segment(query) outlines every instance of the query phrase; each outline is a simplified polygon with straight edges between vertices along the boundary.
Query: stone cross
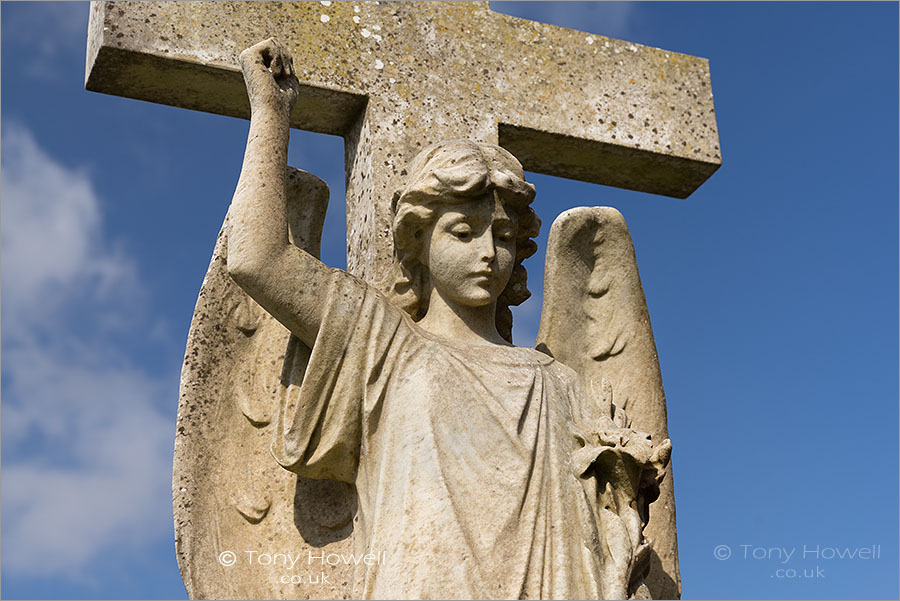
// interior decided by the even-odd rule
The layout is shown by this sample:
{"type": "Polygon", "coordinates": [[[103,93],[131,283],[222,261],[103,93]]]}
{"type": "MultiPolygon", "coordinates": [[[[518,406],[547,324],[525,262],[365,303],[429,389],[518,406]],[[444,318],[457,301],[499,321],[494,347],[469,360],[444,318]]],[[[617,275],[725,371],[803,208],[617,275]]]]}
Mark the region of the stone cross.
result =
{"type": "MultiPolygon", "coordinates": [[[[291,51],[302,91],[291,118],[292,127],[345,137],[349,271],[374,283],[391,263],[390,199],[404,178],[406,164],[422,148],[443,138],[467,138],[499,144],[515,154],[526,170],[685,199],[722,164],[707,60],[495,13],[484,2],[92,2],[86,69],[86,89],[229,116],[249,118],[249,104],[237,58],[242,50],[273,35],[291,51]]],[[[680,593],[674,525],[674,502],[669,481],[659,502],[673,531],[656,544],[665,574],[650,574],[654,598],[674,598],[680,593]]]]}
{"type": "Polygon", "coordinates": [[[527,170],[684,199],[721,165],[707,60],[491,12],[487,2],[93,2],[89,32],[86,87],[90,90],[247,119],[250,109],[236,57],[244,48],[274,35],[291,51],[302,88],[291,122],[295,128],[344,136],[347,179],[348,271],[372,281],[390,262],[389,201],[402,179],[404,165],[424,146],[449,136],[498,143],[513,153],[527,170]]]}

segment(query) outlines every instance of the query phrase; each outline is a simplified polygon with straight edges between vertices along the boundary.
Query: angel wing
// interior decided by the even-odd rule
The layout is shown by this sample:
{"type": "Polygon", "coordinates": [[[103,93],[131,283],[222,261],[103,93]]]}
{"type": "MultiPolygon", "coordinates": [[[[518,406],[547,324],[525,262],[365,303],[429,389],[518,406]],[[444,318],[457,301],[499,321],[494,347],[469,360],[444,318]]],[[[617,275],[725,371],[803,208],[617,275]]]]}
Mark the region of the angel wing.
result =
{"type": "MultiPolygon", "coordinates": [[[[623,216],[611,207],[580,207],[565,212],[556,219],[550,230],[545,267],[543,307],[537,342],[538,348],[576,370],[590,386],[599,404],[604,380],[612,386],[612,400],[631,417],[633,429],[650,433],[654,442],[668,438],[666,406],[656,349],[631,239],[623,216]]],[[[671,465],[670,463],[657,501],[651,505],[649,523],[644,532],[653,542],[650,573],[646,580],[654,599],[680,598],[680,588],[671,465]]]]}
{"type": "MultiPolygon", "coordinates": [[[[282,395],[292,394],[299,385],[311,351],[232,282],[226,268],[227,215],[199,296],[189,334],[181,380],[174,462],[173,489],[177,560],[190,598],[272,599],[281,598],[342,599],[349,595],[350,565],[332,565],[309,557],[350,552],[356,501],[354,487],[343,483],[298,477],[282,469],[270,455],[274,415],[282,395]]],[[[328,193],[327,184],[309,173],[289,168],[287,176],[289,232],[293,243],[318,257],[328,193]]]]}

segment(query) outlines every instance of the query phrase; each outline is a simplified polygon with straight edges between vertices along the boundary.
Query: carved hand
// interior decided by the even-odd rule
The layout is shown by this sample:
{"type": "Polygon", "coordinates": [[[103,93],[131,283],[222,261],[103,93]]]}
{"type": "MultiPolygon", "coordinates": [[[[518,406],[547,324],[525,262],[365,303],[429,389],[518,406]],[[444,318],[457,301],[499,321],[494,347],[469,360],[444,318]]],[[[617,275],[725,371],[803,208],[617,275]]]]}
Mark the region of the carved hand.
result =
{"type": "Polygon", "coordinates": [[[659,496],[659,485],[670,457],[672,447],[668,439],[654,445],[649,434],[632,429],[628,417],[613,403],[611,385],[604,378],[598,394],[602,413],[596,423],[590,425],[588,431],[576,432],[577,450],[572,454],[576,470],[590,495],[594,497],[596,516],[600,525],[602,562],[601,587],[603,598],[618,599],[633,598],[638,588],[645,587],[643,582],[650,567],[651,541],[645,540],[643,531],[649,519],[648,505],[659,496]]]}
{"type": "Polygon", "coordinates": [[[295,75],[290,54],[275,38],[270,38],[242,51],[239,58],[248,92],[252,112],[273,108],[281,116],[287,117],[293,108],[299,94],[299,83],[295,75]]]}

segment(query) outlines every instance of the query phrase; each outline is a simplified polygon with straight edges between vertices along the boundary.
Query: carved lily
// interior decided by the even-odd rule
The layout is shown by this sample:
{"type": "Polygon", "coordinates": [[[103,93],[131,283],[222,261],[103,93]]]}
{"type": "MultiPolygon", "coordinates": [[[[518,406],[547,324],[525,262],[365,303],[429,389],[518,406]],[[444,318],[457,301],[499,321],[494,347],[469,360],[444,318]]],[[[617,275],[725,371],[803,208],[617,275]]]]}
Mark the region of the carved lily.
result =
{"type": "Polygon", "coordinates": [[[575,434],[578,447],[572,456],[575,470],[593,499],[602,557],[601,589],[603,598],[616,599],[649,598],[643,581],[649,570],[652,541],[645,539],[643,531],[649,520],[649,504],[659,497],[659,488],[671,455],[671,442],[667,439],[654,446],[649,434],[628,427],[629,420],[611,401],[611,387],[604,379],[601,402],[608,413],[601,416],[590,432],[575,434]]]}

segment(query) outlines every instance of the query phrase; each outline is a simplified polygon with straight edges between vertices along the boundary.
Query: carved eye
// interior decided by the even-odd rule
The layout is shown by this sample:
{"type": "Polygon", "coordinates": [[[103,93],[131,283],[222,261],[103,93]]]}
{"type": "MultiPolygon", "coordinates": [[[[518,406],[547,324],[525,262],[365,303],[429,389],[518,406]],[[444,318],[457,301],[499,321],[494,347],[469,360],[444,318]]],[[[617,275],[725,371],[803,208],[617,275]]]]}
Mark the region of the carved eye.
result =
{"type": "Polygon", "coordinates": [[[459,239],[459,240],[466,241],[470,240],[472,235],[472,229],[466,224],[459,224],[451,229],[451,233],[459,239]]]}
{"type": "Polygon", "coordinates": [[[495,237],[504,243],[512,241],[513,237],[512,231],[508,230],[499,230],[495,237]]]}

